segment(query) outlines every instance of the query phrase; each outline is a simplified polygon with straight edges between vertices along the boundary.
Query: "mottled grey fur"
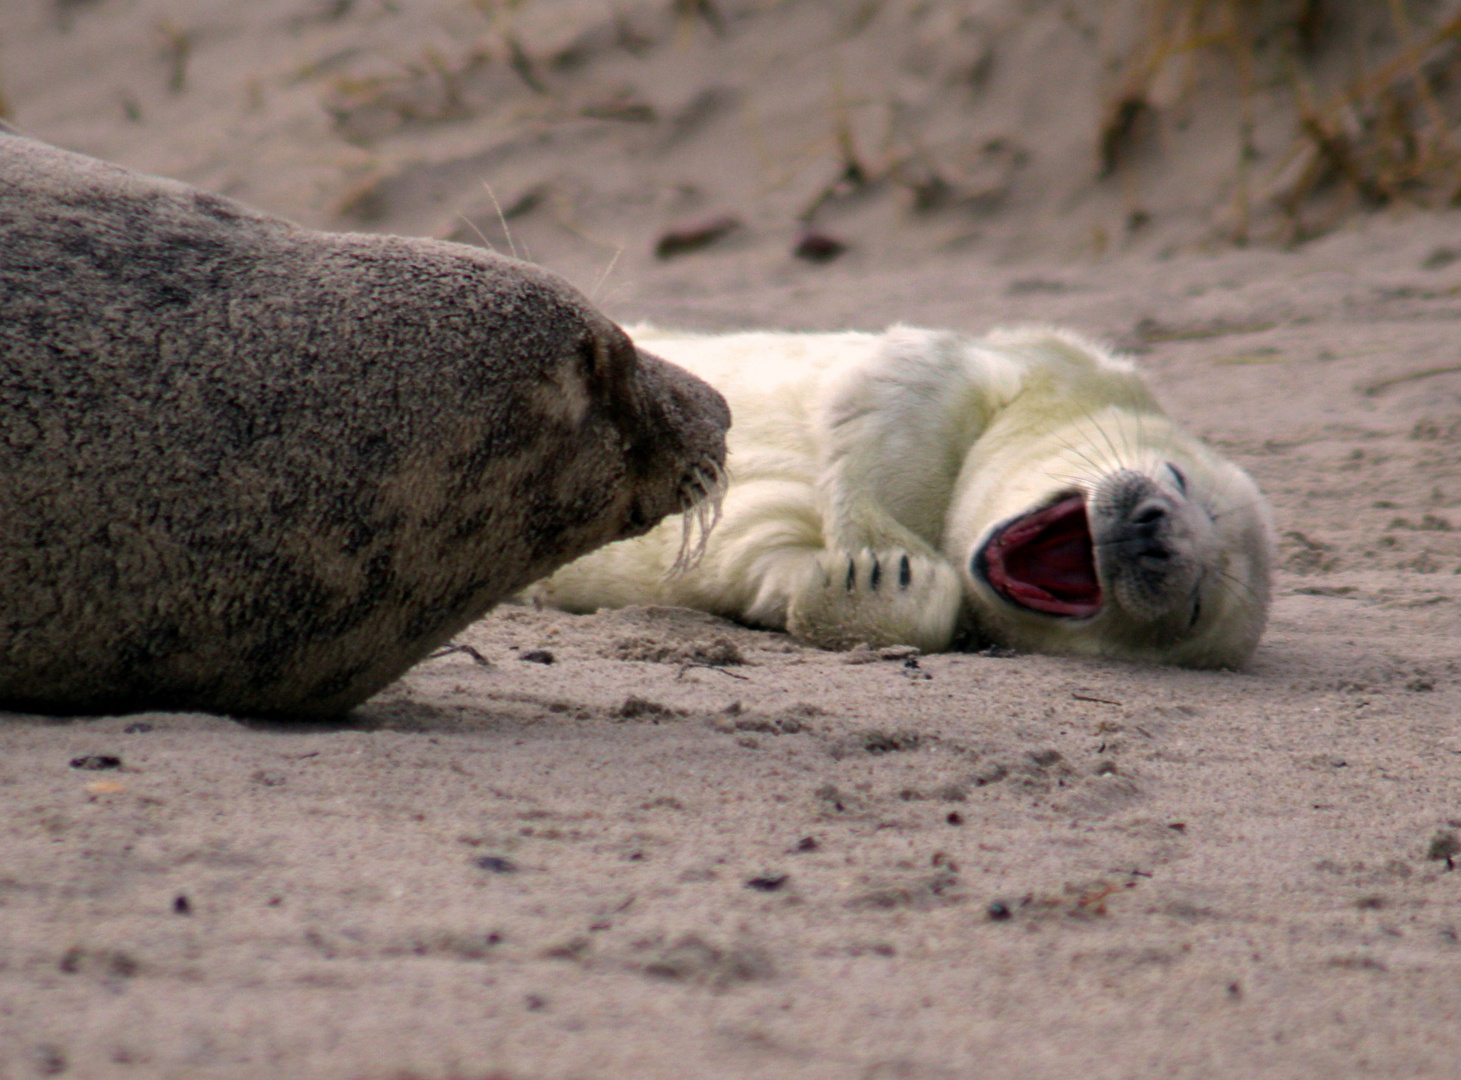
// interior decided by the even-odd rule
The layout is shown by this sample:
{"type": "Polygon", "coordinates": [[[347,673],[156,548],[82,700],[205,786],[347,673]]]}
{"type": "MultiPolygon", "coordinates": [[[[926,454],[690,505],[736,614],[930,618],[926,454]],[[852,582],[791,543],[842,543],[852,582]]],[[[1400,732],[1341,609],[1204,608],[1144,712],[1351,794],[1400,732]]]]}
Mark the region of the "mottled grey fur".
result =
{"type": "Polygon", "coordinates": [[[506,595],[602,543],[643,532],[696,497],[698,479],[719,470],[729,416],[721,397],[699,380],[642,352],[570,287],[544,270],[459,245],[404,238],[316,233],[172,181],[143,176],[9,133],[0,136],[0,707],[54,713],[185,707],[252,715],[338,715],[375,692],[506,595]]]}

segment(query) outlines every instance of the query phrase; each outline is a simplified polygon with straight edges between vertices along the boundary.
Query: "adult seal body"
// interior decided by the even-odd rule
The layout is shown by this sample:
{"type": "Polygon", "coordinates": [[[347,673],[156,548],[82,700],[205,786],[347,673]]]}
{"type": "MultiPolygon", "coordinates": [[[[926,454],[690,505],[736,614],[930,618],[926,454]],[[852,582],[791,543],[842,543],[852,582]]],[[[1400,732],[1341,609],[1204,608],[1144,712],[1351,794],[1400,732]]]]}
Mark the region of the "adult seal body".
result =
{"type": "Polygon", "coordinates": [[[1072,334],[1044,329],[1000,332],[981,339],[899,326],[880,334],[743,334],[715,337],[672,335],[644,327],[630,329],[640,343],[693,370],[723,392],[735,413],[724,515],[701,562],[687,573],[667,573],[676,545],[669,530],[601,550],[533,588],[538,599],[574,610],[650,601],[683,604],[773,628],[821,646],[910,644],[927,651],[945,650],[963,636],[1024,650],[1105,656],[1201,667],[1239,666],[1251,655],[1266,623],[1273,544],[1270,513],[1250,477],[1169,421],[1128,362],[1072,334]]]}
{"type": "Polygon", "coordinates": [[[700,500],[724,457],[725,402],[704,383],[644,353],[564,282],[539,269],[464,246],[406,238],[316,233],[175,182],[140,175],[0,132],[0,636],[0,708],[61,713],[167,708],[278,716],[336,716],[368,697],[503,597],[597,545],[641,533],[700,500]]]}

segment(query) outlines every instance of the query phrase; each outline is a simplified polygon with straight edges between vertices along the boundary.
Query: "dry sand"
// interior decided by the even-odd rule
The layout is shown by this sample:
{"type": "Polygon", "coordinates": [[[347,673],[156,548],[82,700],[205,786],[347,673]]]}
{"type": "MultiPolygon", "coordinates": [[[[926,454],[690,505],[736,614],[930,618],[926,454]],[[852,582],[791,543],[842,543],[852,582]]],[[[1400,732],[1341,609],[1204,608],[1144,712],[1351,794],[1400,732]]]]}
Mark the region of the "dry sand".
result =
{"type": "Polygon", "coordinates": [[[480,183],[490,178],[520,243],[597,294],[612,316],[692,326],[876,327],[898,320],[970,330],[1029,320],[1067,324],[1132,348],[1169,409],[1252,471],[1273,500],[1284,540],[1271,629],[1249,671],[1198,673],[1034,656],[829,654],[689,612],[649,608],[579,617],[504,607],[339,726],[266,725],[198,715],[0,719],[0,1077],[582,1078],[1453,1077],[1461,1074],[1461,876],[1448,870],[1446,837],[1461,833],[1461,362],[1461,219],[1454,213],[1361,219],[1295,252],[1208,244],[1219,199],[1157,162],[1127,183],[1095,183],[1091,107],[1052,113],[1029,64],[1042,55],[1072,80],[1097,78],[1075,4],[970,5],[992,29],[978,41],[885,4],[861,40],[844,32],[857,4],[722,3],[723,34],[660,3],[587,4],[468,5],[92,2],[36,4],[0,1],[0,79],[19,125],[60,144],[227,191],[312,224],[504,239],[480,183]],[[790,258],[799,213],[840,167],[827,104],[835,65],[850,97],[863,63],[891,86],[907,49],[917,52],[930,131],[961,115],[1037,147],[1028,184],[990,165],[1003,196],[916,215],[908,186],[887,181],[816,222],[852,246],[825,267],[790,258]],[[720,245],[662,263],[650,251],[663,228],[726,213],[745,225],[720,245]],[[987,110],[943,102],[953,81],[992,61],[987,110]],[[457,98],[423,104],[435,70],[462,71],[457,98]],[[1140,190],[1154,192],[1150,224],[1124,233],[1140,190]],[[182,39],[188,43],[181,90],[169,89],[182,39]],[[509,62],[514,39],[541,94],[509,62]],[[1053,190],[1062,161],[1085,179],[1053,190]],[[544,60],[582,39],[587,58],[544,60]],[[462,67],[479,38],[491,59],[462,67]]]}

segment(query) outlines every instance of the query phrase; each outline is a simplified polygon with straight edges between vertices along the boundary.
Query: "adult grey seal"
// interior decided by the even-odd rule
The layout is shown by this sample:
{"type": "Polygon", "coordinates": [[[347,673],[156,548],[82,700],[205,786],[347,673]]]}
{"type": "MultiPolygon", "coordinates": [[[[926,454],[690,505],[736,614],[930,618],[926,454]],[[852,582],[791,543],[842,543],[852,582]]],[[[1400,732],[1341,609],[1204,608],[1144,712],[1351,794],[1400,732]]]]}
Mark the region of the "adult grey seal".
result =
{"type": "Polygon", "coordinates": [[[0,135],[0,652],[0,708],[60,713],[179,708],[274,716],[337,716],[372,694],[503,597],[595,546],[642,532],[703,500],[724,457],[725,402],[703,382],[647,354],[563,281],[538,268],[463,246],[415,239],[313,232],[173,181],[151,178],[9,133],[0,135]]]}
{"type": "Polygon", "coordinates": [[[634,339],[700,375],[725,394],[735,413],[723,515],[701,562],[687,573],[667,573],[676,545],[670,527],[594,553],[532,589],[538,600],[578,611],[635,602],[677,603],[779,629],[820,646],[909,644],[936,652],[965,637],[1026,650],[1106,656],[1202,667],[1239,666],[1251,655],[1266,623],[1274,535],[1269,511],[1251,478],[1165,417],[1130,363],[1073,334],[1045,329],[999,332],[980,339],[899,326],[884,333],[687,335],[630,327],[634,339]]]}

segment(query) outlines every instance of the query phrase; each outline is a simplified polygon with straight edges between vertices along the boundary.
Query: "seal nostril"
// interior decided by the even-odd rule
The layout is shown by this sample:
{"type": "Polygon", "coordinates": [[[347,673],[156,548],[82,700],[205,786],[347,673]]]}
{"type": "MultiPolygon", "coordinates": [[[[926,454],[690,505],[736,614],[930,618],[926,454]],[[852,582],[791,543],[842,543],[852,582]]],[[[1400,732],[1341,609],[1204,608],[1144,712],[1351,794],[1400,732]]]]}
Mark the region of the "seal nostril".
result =
{"type": "Polygon", "coordinates": [[[1136,511],[1132,518],[1132,523],[1140,526],[1153,525],[1162,521],[1167,515],[1167,511],[1163,506],[1150,504],[1136,511]]]}

